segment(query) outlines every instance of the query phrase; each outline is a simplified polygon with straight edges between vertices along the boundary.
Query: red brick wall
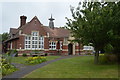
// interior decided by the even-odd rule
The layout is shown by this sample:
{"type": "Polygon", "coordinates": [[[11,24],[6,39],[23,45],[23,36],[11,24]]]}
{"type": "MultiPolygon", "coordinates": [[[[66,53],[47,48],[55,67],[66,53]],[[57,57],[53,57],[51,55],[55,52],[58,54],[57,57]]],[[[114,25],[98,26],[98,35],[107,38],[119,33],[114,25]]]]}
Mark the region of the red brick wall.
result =
{"type": "Polygon", "coordinates": [[[46,36],[46,38],[44,38],[44,49],[49,49],[49,40],[46,36]]]}
{"type": "Polygon", "coordinates": [[[23,34],[31,34],[32,31],[39,31],[39,35],[46,35],[46,31],[44,29],[42,25],[38,20],[37,18],[33,18],[28,25],[25,25],[24,29],[22,31],[23,34]]]}
{"type": "Polygon", "coordinates": [[[21,49],[24,49],[24,45],[25,37],[24,36],[20,36],[18,42],[18,50],[21,46],[21,49]]]}
{"type": "Polygon", "coordinates": [[[63,45],[63,49],[68,49],[68,45],[63,45]]]}

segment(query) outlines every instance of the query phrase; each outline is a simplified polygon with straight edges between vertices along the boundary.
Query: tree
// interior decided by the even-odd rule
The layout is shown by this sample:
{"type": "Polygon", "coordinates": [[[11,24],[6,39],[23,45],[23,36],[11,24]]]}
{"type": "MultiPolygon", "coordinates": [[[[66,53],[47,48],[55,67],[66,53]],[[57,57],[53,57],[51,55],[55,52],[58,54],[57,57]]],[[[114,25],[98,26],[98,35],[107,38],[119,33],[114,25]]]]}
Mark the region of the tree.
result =
{"type": "MultiPolygon", "coordinates": [[[[114,24],[114,19],[115,15],[113,15],[114,9],[115,9],[117,4],[114,2],[110,2],[112,3],[108,2],[103,3],[97,2],[83,2],[82,8],[79,7],[81,6],[80,4],[78,8],[76,8],[76,10],[72,8],[71,7],[71,11],[73,18],[73,20],[67,18],[68,22],[67,21],[67,26],[71,31],[73,35],[75,38],[80,40],[80,42],[84,43],[82,44],[87,44],[92,43],[94,47],[96,52],[95,53],[95,57],[94,59],[96,64],[98,63],[99,51],[105,48],[105,47],[109,47],[106,45],[110,45],[113,46],[111,42],[113,41],[113,43],[115,39],[113,39],[113,33],[115,32],[112,32],[114,24]]],[[[118,28],[118,25],[117,26],[118,28]]],[[[115,30],[116,32],[116,29],[115,30]]]]}
{"type": "Polygon", "coordinates": [[[8,39],[9,35],[6,31],[5,33],[1,34],[2,38],[2,41],[4,41],[8,39]]]}
{"type": "MultiPolygon", "coordinates": [[[[113,53],[116,53],[118,57],[118,59],[120,59],[120,46],[119,48],[120,42],[120,1],[118,2],[115,4],[114,3],[113,12],[113,23],[112,21],[113,25],[111,32],[111,43],[113,47],[114,48],[113,53]]],[[[120,62],[119,60],[118,63],[119,62],[120,62]]]]}

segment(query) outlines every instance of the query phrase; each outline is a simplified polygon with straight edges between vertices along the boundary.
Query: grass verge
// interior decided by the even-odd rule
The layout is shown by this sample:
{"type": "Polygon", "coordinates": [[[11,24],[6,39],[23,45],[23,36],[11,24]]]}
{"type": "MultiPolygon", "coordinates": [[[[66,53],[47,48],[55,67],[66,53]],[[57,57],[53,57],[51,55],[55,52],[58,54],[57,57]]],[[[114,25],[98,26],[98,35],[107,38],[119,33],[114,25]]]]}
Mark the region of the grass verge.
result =
{"type": "Polygon", "coordinates": [[[118,66],[116,65],[95,65],[94,62],[94,56],[80,56],[78,57],[70,58],[57,61],[47,65],[34,71],[29,74],[23,77],[26,78],[118,78],[118,66]]]}

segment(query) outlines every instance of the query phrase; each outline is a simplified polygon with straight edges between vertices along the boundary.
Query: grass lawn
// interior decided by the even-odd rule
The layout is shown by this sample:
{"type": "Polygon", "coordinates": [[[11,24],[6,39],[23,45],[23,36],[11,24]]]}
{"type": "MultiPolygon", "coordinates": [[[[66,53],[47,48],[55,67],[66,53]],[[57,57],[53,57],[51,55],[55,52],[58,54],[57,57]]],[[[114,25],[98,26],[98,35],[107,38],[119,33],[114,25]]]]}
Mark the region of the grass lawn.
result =
{"type": "MultiPolygon", "coordinates": [[[[16,63],[25,64],[25,59],[28,57],[15,57],[12,59],[12,63],[16,63]]],[[[47,61],[55,59],[60,57],[62,56],[46,56],[47,61]]]]}
{"type": "Polygon", "coordinates": [[[116,65],[95,65],[93,59],[95,58],[92,56],[77,56],[79,57],[70,58],[57,61],[47,65],[43,67],[36,70],[35,70],[29,74],[28,73],[25,77],[24,75],[24,78],[118,78],[118,68],[117,70],[118,66],[116,65]]]}

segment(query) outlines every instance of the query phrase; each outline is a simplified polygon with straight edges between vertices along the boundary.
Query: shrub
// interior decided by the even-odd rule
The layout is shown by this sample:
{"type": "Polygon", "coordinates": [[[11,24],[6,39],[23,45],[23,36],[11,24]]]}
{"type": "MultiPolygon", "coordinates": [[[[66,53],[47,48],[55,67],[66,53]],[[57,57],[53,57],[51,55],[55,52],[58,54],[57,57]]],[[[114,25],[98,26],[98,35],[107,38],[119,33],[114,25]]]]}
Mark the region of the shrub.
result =
{"type": "Polygon", "coordinates": [[[86,55],[93,55],[90,53],[86,53],[86,55]]]}
{"type": "Polygon", "coordinates": [[[22,56],[25,57],[28,55],[25,53],[23,53],[22,56]]]}
{"type": "Polygon", "coordinates": [[[1,59],[1,66],[2,72],[2,76],[4,76],[13,72],[17,70],[14,66],[9,63],[8,63],[6,59],[1,59]]]}
{"type": "Polygon", "coordinates": [[[102,64],[110,64],[117,63],[117,56],[114,54],[105,54],[101,56],[100,57],[99,63],[100,62],[102,64]]]}
{"type": "Polygon", "coordinates": [[[36,57],[29,57],[26,59],[26,63],[29,64],[38,64],[46,61],[46,57],[42,57],[38,56],[36,57]]]}
{"type": "Polygon", "coordinates": [[[15,48],[15,50],[9,50],[7,53],[8,57],[9,56],[15,57],[13,56],[17,57],[18,56],[18,52],[15,48]]]}
{"type": "Polygon", "coordinates": [[[15,54],[16,52],[15,57],[18,57],[18,51],[16,50],[14,50],[14,52],[15,54]]]}
{"type": "Polygon", "coordinates": [[[45,57],[46,56],[49,54],[45,53],[45,57]]]}

